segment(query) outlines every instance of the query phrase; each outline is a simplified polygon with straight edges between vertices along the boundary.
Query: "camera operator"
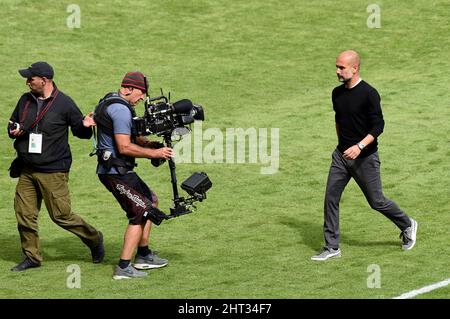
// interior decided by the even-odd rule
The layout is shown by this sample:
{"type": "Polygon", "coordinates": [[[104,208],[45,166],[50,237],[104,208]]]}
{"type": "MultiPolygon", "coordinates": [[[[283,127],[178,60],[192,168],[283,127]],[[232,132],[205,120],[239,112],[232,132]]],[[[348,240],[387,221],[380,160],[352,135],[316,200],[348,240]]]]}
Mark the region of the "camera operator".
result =
{"type": "Polygon", "coordinates": [[[151,142],[142,136],[137,136],[133,121],[135,114],[134,106],[146,97],[148,88],[147,79],[141,72],[128,72],[123,79],[118,93],[108,93],[100,102],[96,109],[94,118],[98,129],[98,139],[97,152],[98,160],[97,173],[100,180],[104,185],[114,196],[126,213],[129,223],[124,236],[124,242],[119,262],[114,271],[113,279],[125,279],[145,277],[148,273],[137,270],[159,268],[167,265],[168,261],[157,256],[155,252],[150,250],[148,246],[150,229],[152,222],[158,224],[162,221],[164,214],[157,209],[158,203],[157,197],[133,170],[135,163],[135,158],[168,159],[173,156],[173,150],[167,147],[163,147],[157,142],[151,142]],[[137,246],[137,253],[132,266],[131,259],[137,246]]]}
{"type": "Polygon", "coordinates": [[[14,146],[18,155],[11,165],[11,177],[19,177],[15,194],[14,204],[20,237],[22,250],[26,257],[23,261],[11,269],[15,272],[40,267],[42,260],[40,249],[38,229],[38,216],[43,199],[53,222],[76,235],[90,248],[93,263],[99,263],[104,259],[103,234],[85,222],[80,216],[71,211],[68,183],[72,158],[68,141],[68,126],[77,138],[88,139],[92,136],[91,126],[95,125],[91,113],[84,117],[72,99],[59,90],[53,80],[54,72],[52,67],[46,62],[36,62],[26,69],[19,70],[20,75],[25,78],[30,91],[21,96],[11,116],[8,128],[9,136],[14,140],[14,146]]]}

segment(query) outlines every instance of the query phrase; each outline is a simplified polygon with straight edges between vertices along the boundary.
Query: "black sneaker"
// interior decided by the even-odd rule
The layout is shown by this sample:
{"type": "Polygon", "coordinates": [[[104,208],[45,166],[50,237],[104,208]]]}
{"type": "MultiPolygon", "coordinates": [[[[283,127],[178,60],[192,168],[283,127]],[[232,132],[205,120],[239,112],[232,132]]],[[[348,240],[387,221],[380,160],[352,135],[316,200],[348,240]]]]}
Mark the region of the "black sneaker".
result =
{"type": "Polygon", "coordinates": [[[19,272],[27,270],[27,269],[40,267],[41,265],[40,263],[36,263],[32,261],[27,257],[22,261],[10,270],[14,272],[19,272]]]}
{"type": "Polygon", "coordinates": [[[99,243],[96,247],[90,248],[91,250],[92,262],[95,263],[100,263],[102,262],[104,258],[105,252],[103,241],[103,236],[102,232],[99,231],[99,243]]]}

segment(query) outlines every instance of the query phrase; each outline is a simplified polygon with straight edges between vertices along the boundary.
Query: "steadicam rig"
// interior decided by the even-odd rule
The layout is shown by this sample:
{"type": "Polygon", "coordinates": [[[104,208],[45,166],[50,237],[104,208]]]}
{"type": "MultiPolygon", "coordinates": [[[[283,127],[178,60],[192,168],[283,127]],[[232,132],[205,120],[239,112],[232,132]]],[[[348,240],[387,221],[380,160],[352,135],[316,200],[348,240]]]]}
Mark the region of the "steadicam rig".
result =
{"type": "MultiPolygon", "coordinates": [[[[152,98],[148,97],[145,103],[145,112],[143,117],[136,117],[133,119],[137,134],[142,136],[151,135],[155,135],[163,138],[163,142],[160,146],[172,147],[172,138],[175,136],[182,136],[190,133],[189,125],[195,121],[204,121],[204,111],[202,106],[194,104],[189,99],[183,99],[172,104],[169,99],[162,92],[160,96],[152,98]]],[[[201,202],[206,199],[206,192],[211,188],[212,183],[206,173],[202,172],[197,172],[193,174],[182,183],[181,187],[190,197],[187,198],[179,196],[177,179],[176,174],[176,166],[173,158],[169,158],[168,163],[170,171],[173,194],[173,206],[170,210],[169,216],[159,210],[160,219],[169,219],[190,213],[196,208],[194,202],[198,201],[201,202]]],[[[152,164],[159,167],[165,160],[152,159],[152,164]]]]}

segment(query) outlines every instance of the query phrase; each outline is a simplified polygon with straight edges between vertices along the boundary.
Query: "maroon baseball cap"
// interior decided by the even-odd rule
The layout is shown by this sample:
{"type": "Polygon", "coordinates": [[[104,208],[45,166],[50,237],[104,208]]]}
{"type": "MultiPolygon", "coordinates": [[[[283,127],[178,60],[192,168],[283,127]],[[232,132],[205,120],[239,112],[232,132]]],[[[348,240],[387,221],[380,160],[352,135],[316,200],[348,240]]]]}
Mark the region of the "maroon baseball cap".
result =
{"type": "Polygon", "coordinates": [[[43,77],[50,79],[53,79],[54,73],[52,66],[45,62],[41,61],[34,63],[29,67],[25,69],[20,69],[19,72],[22,77],[26,78],[30,78],[34,76],[43,77]]]}
{"type": "Polygon", "coordinates": [[[135,72],[128,72],[124,77],[121,84],[122,87],[132,87],[137,88],[144,92],[147,96],[148,92],[148,84],[146,76],[142,73],[138,71],[133,71],[135,72]]]}

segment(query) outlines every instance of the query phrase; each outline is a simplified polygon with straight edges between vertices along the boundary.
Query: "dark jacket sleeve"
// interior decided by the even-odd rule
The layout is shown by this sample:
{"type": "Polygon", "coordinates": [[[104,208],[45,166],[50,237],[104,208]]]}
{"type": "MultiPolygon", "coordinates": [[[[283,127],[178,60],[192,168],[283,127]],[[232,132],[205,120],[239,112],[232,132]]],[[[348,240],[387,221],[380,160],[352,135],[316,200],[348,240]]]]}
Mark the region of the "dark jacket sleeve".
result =
{"type": "MultiPolygon", "coordinates": [[[[15,108],[9,120],[13,122],[18,122],[20,121],[20,117],[19,110],[21,104],[23,104],[26,99],[26,97],[24,94],[19,100],[17,103],[15,108]]],[[[7,130],[8,134],[11,139],[15,139],[17,137],[12,135],[9,132],[9,123],[8,121],[7,130]]]]}
{"type": "Polygon", "coordinates": [[[92,130],[90,127],[86,128],[83,124],[84,115],[83,115],[78,107],[73,100],[69,97],[68,96],[69,102],[67,103],[70,108],[68,121],[71,128],[72,134],[77,137],[83,139],[90,139],[92,136],[92,130]]]}
{"type": "Polygon", "coordinates": [[[377,137],[382,134],[384,127],[384,121],[382,112],[381,107],[381,98],[376,90],[371,90],[368,97],[369,103],[369,114],[368,112],[370,124],[371,127],[369,133],[376,138],[377,137]]]}

